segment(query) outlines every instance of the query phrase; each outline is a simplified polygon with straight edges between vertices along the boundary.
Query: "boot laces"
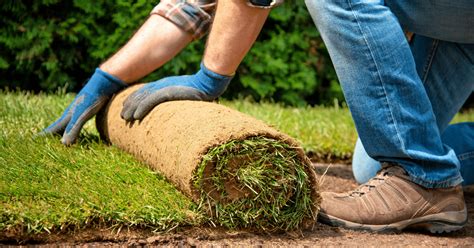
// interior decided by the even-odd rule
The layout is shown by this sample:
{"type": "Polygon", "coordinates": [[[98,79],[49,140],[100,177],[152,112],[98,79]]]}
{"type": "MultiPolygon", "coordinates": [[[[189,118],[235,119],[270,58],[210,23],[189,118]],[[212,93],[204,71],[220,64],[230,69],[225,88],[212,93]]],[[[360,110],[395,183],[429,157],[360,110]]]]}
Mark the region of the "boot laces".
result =
{"type": "Polygon", "coordinates": [[[381,185],[385,180],[388,176],[392,174],[390,170],[385,169],[380,172],[374,177],[368,181],[368,182],[361,185],[351,192],[350,191],[349,196],[354,197],[360,197],[368,193],[379,185],[381,185]]]}

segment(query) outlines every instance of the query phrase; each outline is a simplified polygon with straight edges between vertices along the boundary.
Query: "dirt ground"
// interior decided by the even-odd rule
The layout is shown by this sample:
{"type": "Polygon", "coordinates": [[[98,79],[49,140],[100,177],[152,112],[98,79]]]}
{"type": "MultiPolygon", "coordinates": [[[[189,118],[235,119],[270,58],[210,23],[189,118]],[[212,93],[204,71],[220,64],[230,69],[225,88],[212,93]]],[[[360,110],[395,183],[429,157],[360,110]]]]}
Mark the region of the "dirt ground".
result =
{"type": "MultiPolygon", "coordinates": [[[[54,246],[58,247],[67,246],[90,247],[119,246],[145,247],[164,246],[193,247],[225,247],[229,246],[250,247],[265,247],[282,246],[295,247],[318,246],[412,246],[470,246],[474,246],[474,187],[465,188],[465,197],[468,208],[469,222],[463,230],[454,233],[439,235],[434,235],[427,233],[419,233],[412,231],[408,231],[401,233],[394,233],[378,234],[346,230],[327,226],[317,223],[313,229],[300,232],[280,234],[259,234],[240,231],[234,231],[212,228],[192,228],[177,230],[164,234],[158,234],[143,230],[121,230],[119,234],[115,231],[104,229],[87,230],[75,233],[38,237],[34,240],[25,241],[21,244],[9,243],[3,243],[3,245],[17,245],[54,246]]],[[[335,164],[328,171],[322,190],[343,192],[354,188],[356,185],[349,165],[335,164]]],[[[319,174],[323,173],[328,165],[322,164],[316,164],[316,168],[319,174]]]]}

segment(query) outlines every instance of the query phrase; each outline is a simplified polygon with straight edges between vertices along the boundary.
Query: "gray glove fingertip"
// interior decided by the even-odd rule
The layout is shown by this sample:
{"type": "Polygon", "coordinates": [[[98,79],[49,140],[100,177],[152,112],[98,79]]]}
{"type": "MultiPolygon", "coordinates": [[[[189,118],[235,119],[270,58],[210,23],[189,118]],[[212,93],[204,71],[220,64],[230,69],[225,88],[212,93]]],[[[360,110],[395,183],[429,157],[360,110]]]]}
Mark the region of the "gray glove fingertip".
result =
{"type": "Polygon", "coordinates": [[[61,141],[64,145],[68,146],[74,143],[77,139],[81,130],[86,122],[92,118],[106,103],[109,97],[103,97],[98,99],[95,103],[83,111],[75,111],[72,115],[71,120],[68,124],[62,137],[61,141]]]}
{"type": "Polygon", "coordinates": [[[124,108],[125,107],[131,105],[134,101],[135,103],[135,94],[138,92],[135,92],[133,93],[127,97],[123,103],[124,108]]]}
{"type": "Polygon", "coordinates": [[[153,108],[162,103],[169,100],[172,98],[172,94],[170,94],[169,88],[173,88],[174,87],[169,87],[167,88],[161,89],[152,94],[149,95],[140,102],[139,103],[133,115],[133,118],[137,120],[142,120],[153,108]]]}
{"type": "Polygon", "coordinates": [[[65,132],[62,137],[60,142],[66,146],[69,146],[75,143],[77,139],[79,134],[82,127],[78,128],[75,126],[74,128],[73,126],[70,132],[65,132]]]}
{"type": "Polygon", "coordinates": [[[187,89],[187,87],[177,86],[172,86],[161,89],[150,95],[141,102],[138,106],[133,116],[134,119],[141,120],[150,112],[157,106],[162,103],[167,101],[187,99],[190,98],[187,94],[182,94],[183,89],[187,89]]]}
{"type": "Polygon", "coordinates": [[[123,108],[120,115],[122,116],[120,117],[126,121],[132,121],[133,119],[133,115],[135,111],[136,107],[134,103],[133,107],[132,104],[130,104],[128,105],[123,107],[123,108]]]}
{"type": "MultiPolygon", "coordinates": [[[[142,102],[136,109],[136,110],[133,115],[133,118],[137,120],[142,120],[154,107],[160,103],[160,102],[157,103],[153,101],[144,101],[146,102],[142,102]]],[[[153,99],[151,100],[155,100],[157,99],[153,99]]]]}
{"type": "Polygon", "coordinates": [[[71,121],[67,126],[64,133],[62,138],[61,141],[64,145],[69,146],[75,143],[84,125],[94,114],[93,111],[96,109],[89,109],[89,111],[85,111],[87,112],[81,114],[78,118],[74,118],[74,115],[72,119],[77,121],[71,121]]]}
{"type": "Polygon", "coordinates": [[[84,125],[84,124],[91,118],[86,115],[83,114],[75,123],[71,121],[68,125],[65,130],[69,130],[69,132],[65,131],[62,137],[61,141],[64,145],[69,146],[75,143],[84,125]]]}
{"type": "Polygon", "coordinates": [[[133,93],[124,101],[123,106],[123,108],[121,112],[121,118],[127,121],[133,121],[134,119],[134,114],[136,110],[142,101],[144,101],[150,94],[147,92],[141,92],[137,91],[133,93]]]}
{"type": "Polygon", "coordinates": [[[212,100],[212,97],[208,97],[205,93],[193,88],[184,86],[170,86],[157,91],[155,93],[148,96],[139,104],[135,111],[132,118],[139,120],[143,119],[149,112],[158,105],[167,101],[182,100],[202,100],[207,101],[212,100]]]}

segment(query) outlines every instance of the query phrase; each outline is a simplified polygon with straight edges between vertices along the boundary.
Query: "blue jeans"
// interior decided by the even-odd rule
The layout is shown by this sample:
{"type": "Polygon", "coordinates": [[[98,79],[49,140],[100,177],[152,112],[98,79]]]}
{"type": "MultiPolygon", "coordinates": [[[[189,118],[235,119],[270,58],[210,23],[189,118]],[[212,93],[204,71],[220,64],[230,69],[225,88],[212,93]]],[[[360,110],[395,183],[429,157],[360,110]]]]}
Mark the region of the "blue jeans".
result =
{"type": "Polygon", "coordinates": [[[443,143],[441,136],[451,120],[474,89],[474,17],[474,0],[423,0],[413,1],[391,0],[305,0],[308,8],[318,28],[331,56],[361,141],[368,155],[378,161],[397,163],[405,169],[414,182],[429,188],[451,187],[459,184],[463,181],[460,171],[460,162],[452,148],[443,143]],[[404,34],[403,29],[417,33],[410,45],[404,34]]]}
{"type": "MultiPolygon", "coordinates": [[[[461,123],[450,125],[446,128],[441,137],[443,142],[454,150],[461,164],[460,172],[464,180],[463,185],[474,185],[474,122],[467,122],[465,123],[461,123]]],[[[355,179],[359,183],[366,183],[370,178],[374,177],[381,168],[381,164],[377,161],[371,158],[366,152],[360,140],[358,138],[354,151],[352,163],[352,167],[355,179]]]]}

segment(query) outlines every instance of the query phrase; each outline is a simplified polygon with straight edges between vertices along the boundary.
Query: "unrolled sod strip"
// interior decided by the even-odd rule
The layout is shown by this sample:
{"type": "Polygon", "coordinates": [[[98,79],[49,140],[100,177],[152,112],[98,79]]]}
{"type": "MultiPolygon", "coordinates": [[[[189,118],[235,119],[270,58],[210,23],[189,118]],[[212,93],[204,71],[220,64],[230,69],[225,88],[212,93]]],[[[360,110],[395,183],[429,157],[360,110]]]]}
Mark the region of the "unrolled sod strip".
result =
{"type": "Polygon", "coordinates": [[[106,109],[97,116],[97,124],[100,134],[111,143],[128,152],[162,174],[180,190],[195,201],[200,209],[206,212],[210,222],[232,228],[255,228],[270,231],[295,229],[315,222],[320,201],[316,176],[311,167],[311,163],[295,140],[254,118],[216,103],[193,101],[178,101],[163,103],[156,107],[140,122],[126,123],[120,116],[124,100],[141,85],[135,85],[113,97],[106,109]]]}

